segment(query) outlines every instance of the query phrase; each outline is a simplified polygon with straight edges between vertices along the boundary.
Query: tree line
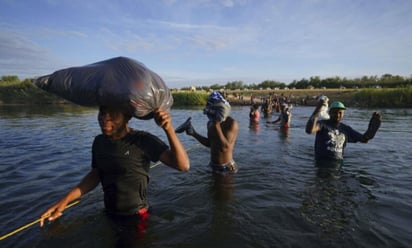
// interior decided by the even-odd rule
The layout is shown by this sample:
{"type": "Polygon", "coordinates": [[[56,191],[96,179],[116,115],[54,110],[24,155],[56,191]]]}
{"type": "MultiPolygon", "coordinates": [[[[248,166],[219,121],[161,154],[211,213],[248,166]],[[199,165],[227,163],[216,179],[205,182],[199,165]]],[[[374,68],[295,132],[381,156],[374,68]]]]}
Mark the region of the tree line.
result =
{"type": "MultiPolygon", "coordinates": [[[[392,88],[407,87],[412,85],[412,75],[409,77],[404,77],[397,75],[385,74],[380,77],[376,76],[364,76],[359,78],[349,79],[345,77],[344,78],[336,77],[321,78],[318,76],[313,76],[308,79],[295,80],[288,84],[279,81],[267,80],[257,84],[246,84],[241,81],[236,81],[228,82],[224,85],[218,84],[213,84],[209,86],[199,86],[195,88],[198,90],[219,90],[223,89],[232,90],[240,89],[242,90],[249,89],[247,90],[272,89],[298,89],[319,88],[317,89],[326,88],[334,88],[332,89],[341,88],[392,88]]],[[[190,87],[183,87],[182,90],[190,90],[190,87]]]]}
{"type": "MultiPolygon", "coordinates": [[[[197,90],[219,90],[223,89],[232,90],[242,89],[240,90],[279,89],[291,89],[295,88],[298,89],[319,88],[317,89],[326,88],[334,88],[332,89],[341,88],[395,88],[412,86],[412,75],[409,77],[404,77],[397,75],[385,74],[379,77],[377,76],[364,76],[359,78],[349,79],[345,77],[344,78],[336,77],[321,78],[318,76],[313,76],[308,79],[304,78],[299,81],[295,80],[288,84],[282,82],[271,80],[266,80],[260,83],[245,84],[243,81],[236,81],[228,82],[224,85],[218,84],[213,84],[209,86],[196,86],[197,90]]],[[[0,83],[16,83],[20,82],[18,76],[10,75],[1,77],[0,83]]],[[[191,87],[183,87],[182,90],[190,90],[191,87]]],[[[30,82],[30,79],[26,79],[22,82],[26,81],[30,82]]]]}

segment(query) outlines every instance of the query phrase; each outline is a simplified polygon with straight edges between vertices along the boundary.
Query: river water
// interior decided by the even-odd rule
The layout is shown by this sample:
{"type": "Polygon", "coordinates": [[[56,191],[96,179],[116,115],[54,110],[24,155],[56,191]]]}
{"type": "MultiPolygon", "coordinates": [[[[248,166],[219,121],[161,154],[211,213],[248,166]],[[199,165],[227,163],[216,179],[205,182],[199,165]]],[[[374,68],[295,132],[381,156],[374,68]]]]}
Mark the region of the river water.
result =
{"type": "MultiPolygon", "coordinates": [[[[151,173],[149,192],[151,212],[144,235],[137,238],[137,247],[409,247],[412,242],[412,109],[347,109],[344,121],[361,132],[365,131],[372,111],[380,111],[383,115],[383,123],[375,138],[367,144],[347,144],[343,169],[327,175],[315,167],[313,159],[314,136],[304,133],[305,122],[314,108],[297,106],[292,109],[292,126],[287,133],[280,130],[278,124],[266,124],[266,119],[262,118],[258,127],[250,127],[248,120],[249,106],[234,106],[231,115],[239,121],[239,135],[234,154],[240,170],[233,176],[224,178],[211,174],[208,167],[209,151],[196,143],[194,139],[184,134],[178,134],[188,151],[192,167],[188,173],[177,172],[161,164],[154,164],[151,173]]],[[[91,146],[94,136],[100,132],[96,118],[97,110],[70,106],[0,106],[0,234],[3,235],[37,219],[41,213],[73,187],[90,170],[91,146]]],[[[0,241],[0,247],[117,247],[122,238],[116,235],[104,212],[101,186],[81,199],[80,203],[66,210],[62,218],[41,228],[36,224],[0,241]]],[[[197,132],[206,134],[206,118],[200,109],[172,109],[172,115],[175,128],[190,115],[197,132]]],[[[130,122],[133,128],[147,130],[166,141],[163,131],[151,120],[145,121],[134,119],[130,122]]],[[[277,118],[276,113],[268,119],[277,118]]]]}

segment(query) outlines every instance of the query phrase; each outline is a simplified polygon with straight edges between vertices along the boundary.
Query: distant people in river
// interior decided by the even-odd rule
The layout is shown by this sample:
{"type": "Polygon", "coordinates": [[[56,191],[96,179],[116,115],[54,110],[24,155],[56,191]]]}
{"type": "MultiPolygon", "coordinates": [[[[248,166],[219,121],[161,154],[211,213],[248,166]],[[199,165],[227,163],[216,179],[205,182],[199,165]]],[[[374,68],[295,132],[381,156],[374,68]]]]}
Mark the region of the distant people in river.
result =
{"type": "Polygon", "coordinates": [[[205,146],[210,148],[210,160],[209,165],[212,169],[214,173],[225,175],[231,174],[237,172],[238,167],[233,158],[233,152],[238,134],[238,124],[236,120],[230,116],[231,107],[229,103],[219,92],[215,91],[209,95],[204,111],[208,118],[207,127],[207,137],[203,136],[196,132],[191,123],[191,119],[190,118],[184,123],[176,129],[177,134],[186,131],[186,134],[192,136],[200,143],[205,146]]]}
{"type": "Polygon", "coordinates": [[[260,115],[259,108],[258,104],[253,104],[250,109],[249,116],[250,123],[251,122],[258,123],[260,118],[260,115]]]}
{"type": "Polygon", "coordinates": [[[256,97],[252,94],[250,97],[250,104],[253,105],[256,103],[255,98],[256,97]]]}
{"type": "Polygon", "coordinates": [[[266,98],[263,100],[263,104],[261,106],[261,110],[263,114],[263,115],[265,118],[269,116],[272,112],[272,105],[271,100],[270,98],[266,98]]]}
{"type": "Polygon", "coordinates": [[[253,130],[254,131],[258,131],[259,129],[259,127],[260,113],[258,104],[254,104],[250,107],[249,118],[249,128],[253,130]]]}
{"type": "Polygon", "coordinates": [[[272,103],[272,107],[273,111],[278,112],[280,112],[280,104],[278,95],[273,94],[275,95],[273,95],[272,103]]]}
{"type": "Polygon", "coordinates": [[[291,118],[292,116],[289,105],[285,103],[282,103],[280,109],[280,113],[277,119],[273,121],[267,121],[267,123],[272,124],[280,122],[280,127],[283,128],[289,128],[290,126],[291,118]]]}
{"type": "Polygon", "coordinates": [[[362,134],[342,122],[346,108],[342,102],[336,101],[330,105],[329,114],[330,118],[325,120],[319,120],[320,111],[324,105],[324,101],[320,99],[313,113],[307,122],[306,127],[306,133],[311,134],[316,134],[315,143],[315,157],[317,161],[330,161],[343,160],[344,150],[346,146],[347,142],[354,143],[359,142],[366,143],[374,137],[381,124],[381,114],[377,112],[373,113],[369,123],[368,128],[364,134],[362,134]]]}

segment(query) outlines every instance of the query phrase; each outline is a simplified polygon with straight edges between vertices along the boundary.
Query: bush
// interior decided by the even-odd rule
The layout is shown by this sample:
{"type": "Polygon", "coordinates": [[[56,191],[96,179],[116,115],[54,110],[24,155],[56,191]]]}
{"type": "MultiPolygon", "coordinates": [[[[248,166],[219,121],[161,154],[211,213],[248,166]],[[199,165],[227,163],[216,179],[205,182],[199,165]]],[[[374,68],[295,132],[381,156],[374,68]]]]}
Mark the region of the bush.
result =
{"type": "Polygon", "coordinates": [[[209,95],[210,94],[205,93],[189,92],[179,92],[175,93],[172,93],[174,100],[174,105],[179,106],[197,106],[202,105],[202,106],[206,105],[207,99],[209,95]]]}
{"type": "Polygon", "coordinates": [[[35,104],[58,103],[66,103],[63,99],[56,96],[52,94],[40,89],[30,82],[31,81],[27,79],[21,82],[9,82],[1,81],[0,88],[0,103],[5,104],[35,104]]]}
{"type": "Polygon", "coordinates": [[[354,99],[360,106],[365,107],[389,107],[387,108],[396,107],[412,107],[412,87],[407,87],[403,88],[383,89],[364,89],[355,94],[354,99]]]}

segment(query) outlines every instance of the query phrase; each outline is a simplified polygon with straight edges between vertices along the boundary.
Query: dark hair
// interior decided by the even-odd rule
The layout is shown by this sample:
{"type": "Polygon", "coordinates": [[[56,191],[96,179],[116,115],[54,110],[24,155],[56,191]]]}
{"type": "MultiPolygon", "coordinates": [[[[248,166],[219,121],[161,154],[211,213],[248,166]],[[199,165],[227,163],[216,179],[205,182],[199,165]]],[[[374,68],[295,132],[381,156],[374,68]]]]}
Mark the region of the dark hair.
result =
{"type": "Polygon", "coordinates": [[[132,115],[127,113],[124,113],[125,119],[128,121],[130,121],[132,117],[132,115]]]}
{"type": "Polygon", "coordinates": [[[131,115],[130,111],[129,111],[122,107],[116,106],[110,106],[103,105],[99,106],[99,111],[106,111],[110,109],[110,110],[114,110],[114,111],[123,113],[125,119],[128,121],[132,118],[132,113],[131,115]]]}

